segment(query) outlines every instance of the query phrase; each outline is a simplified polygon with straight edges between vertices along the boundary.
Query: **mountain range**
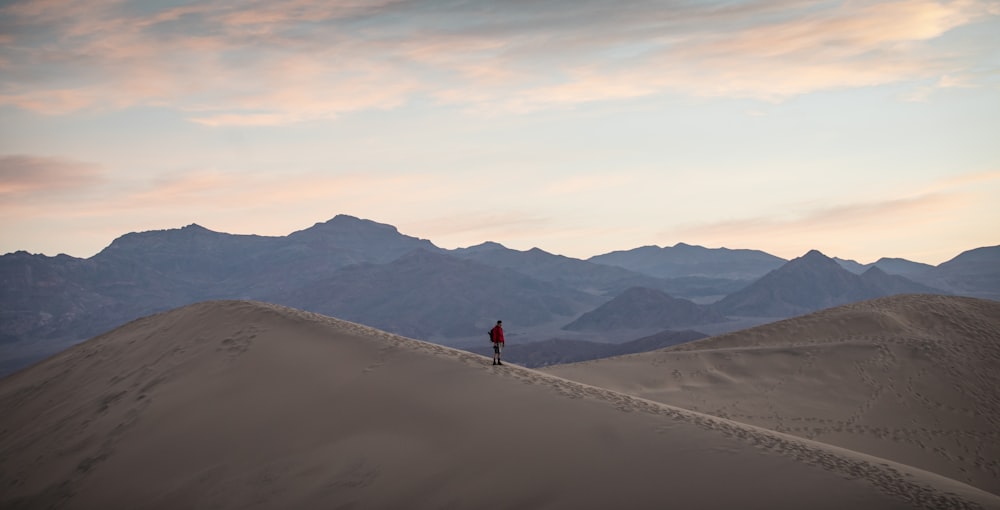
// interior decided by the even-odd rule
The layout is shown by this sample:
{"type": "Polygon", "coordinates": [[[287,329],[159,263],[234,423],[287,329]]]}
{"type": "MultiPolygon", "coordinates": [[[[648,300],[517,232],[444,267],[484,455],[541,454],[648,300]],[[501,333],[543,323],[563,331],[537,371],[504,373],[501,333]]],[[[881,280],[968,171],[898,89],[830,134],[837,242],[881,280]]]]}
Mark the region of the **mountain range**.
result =
{"type": "Polygon", "coordinates": [[[701,276],[742,280],[755,278],[781,266],[786,260],[758,250],[718,248],[714,249],[680,243],[672,247],[647,246],[625,251],[617,251],[592,257],[588,261],[625,268],[641,273],[664,278],[687,276],[701,276]]]}
{"type": "Polygon", "coordinates": [[[562,328],[569,331],[606,331],[651,328],[663,330],[723,322],[728,320],[713,307],[708,305],[699,305],[686,299],[676,298],[655,289],[633,287],[592,311],[585,313],[580,317],[562,328]]]}
{"type": "Polygon", "coordinates": [[[329,221],[280,237],[219,233],[194,224],[176,229],[125,234],[91,258],[37,255],[21,251],[0,256],[0,374],[14,370],[68,346],[140,317],[196,302],[215,299],[253,299],[292,306],[374,326],[391,332],[457,346],[482,344],[489,325],[503,318],[519,344],[555,339],[619,344],[663,330],[711,328],[724,330],[729,318],[750,317],[782,318],[863,299],[901,293],[949,293],[1000,300],[1000,246],[974,249],[936,267],[895,259],[882,259],[856,275],[858,267],[813,251],[791,262],[757,250],[712,249],[682,244],[671,247],[643,247],[580,260],[535,249],[519,252],[491,242],[454,250],[441,249],[428,240],[402,234],[393,226],[340,214],[329,221]]]}
{"type": "Polygon", "coordinates": [[[912,281],[898,275],[890,275],[875,266],[858,275],[843,268],[841,264],[813,249],[801,257],[792,260],[746,287],[724,298],[714,305],[718,310],[728,315],[742,316],[789,317],[839,305],[896,294],[919,293],[941,293],[942,291],[912,281]]]}

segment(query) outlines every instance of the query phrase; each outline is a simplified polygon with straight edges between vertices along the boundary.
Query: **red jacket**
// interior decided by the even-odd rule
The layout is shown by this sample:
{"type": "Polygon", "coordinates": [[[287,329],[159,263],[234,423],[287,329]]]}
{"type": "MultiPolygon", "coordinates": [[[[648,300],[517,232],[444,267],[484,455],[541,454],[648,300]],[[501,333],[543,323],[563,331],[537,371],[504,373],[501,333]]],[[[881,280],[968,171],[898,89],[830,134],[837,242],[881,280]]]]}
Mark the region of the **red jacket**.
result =
{"type": "Polygon", "coordinates": [[[495,343],[504,343],[504,337],[503,330],[501,325],[497,325],[491,330],[492,334],[492,341],[495,343]]]}

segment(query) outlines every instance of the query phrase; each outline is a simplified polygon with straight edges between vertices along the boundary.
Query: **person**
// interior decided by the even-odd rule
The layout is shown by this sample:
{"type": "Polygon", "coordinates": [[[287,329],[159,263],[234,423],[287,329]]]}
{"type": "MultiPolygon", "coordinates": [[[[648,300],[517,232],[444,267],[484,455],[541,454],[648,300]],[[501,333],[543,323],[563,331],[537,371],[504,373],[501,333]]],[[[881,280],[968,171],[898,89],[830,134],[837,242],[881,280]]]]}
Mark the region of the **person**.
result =
{"type": "Polygon", "coordinates": [[[504,365],[501,361],[501,354],[505,343],[502,325],[502,321],[498,320],[496,325],[490,332],[490,337],[493,344],[494,354],[493,361],[493,365],[504,365]]]}

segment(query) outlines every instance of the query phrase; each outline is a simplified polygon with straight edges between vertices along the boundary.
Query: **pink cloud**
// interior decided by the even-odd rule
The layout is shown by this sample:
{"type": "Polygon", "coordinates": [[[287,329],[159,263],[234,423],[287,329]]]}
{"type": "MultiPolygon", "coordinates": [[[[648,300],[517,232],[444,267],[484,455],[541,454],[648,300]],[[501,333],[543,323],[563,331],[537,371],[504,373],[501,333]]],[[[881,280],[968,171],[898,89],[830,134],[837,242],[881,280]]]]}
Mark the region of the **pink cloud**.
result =
{"type": "Polygon", "coordinates": [[[912,194],[902,194],[884,199],[825,206],[794,204],[777,204],[772,207],[774,213],[742,216],[738,219],[687,223],[655,235],[668,244],[679,241],[709,246],[752,247],[790,258],[801,255],[810,249],[819,249],[832,256],[851,253],[855,257],[880,257],[921,249],[928,258],[918,260],[936,263],[956,255],[947,251],[948,243],[942,242],[951,236],[968,237],[968,243],[997,244],[989,239],[997,229],[998,211],[995,199],[999,178],[972,174],[954,178],[946,178],[926,187],[917,187],[912,194]]]}
{"type": "Polygon", "coordinates": [[[286,23],[307,21],[312,22],[343,18],[355,15],[374,12],[383,7],[397,2],[397,0],[386,0],[356,1],[344,0],[321,2],[317,2],[313,0],[287,0],[283,1],[258,2],[250,8],[236,9],[227,9],[217,17],[225,25],[240,26],[252,25],[265,26],[272,26],[286,23]]]}
{"type": "Polygon", "coordinates": [[[0,104],[7,104],[46,115],[62,115],[74,112],[94,104],[96,99],[92,91],[84,89],[54,89],[52,90],[32,91],[19,94],[0,94],[0,104]]]}
{"type": "Polygon", "coordinates": [[[723,36],[714,36],[704,44],[694,46],[691,50],[698,55],[735,55],[741,57],[773,57],[781,55],[800,54],[841,58],[859,55],[895,44],[933,39],[982,15],[982,7],[972,2],[953,2],[949,4],[923,1],[902,1],[858,7],[843,4],[835,10],[780,23],[753,27],[723,36]]]}
{"type": "MultiPolygon", "coordinates": [[[[814,247],[832,256],[841,253],[870,253],[876,256],[886,256],[887,251],[908,244],[930,247],[936,245],[927,239],[951,234],[957,224],[969,224],[980,239],[984,231],[991,231],[988,225],[997,221],[982,214],[994,201],[986,187],[969,187],[969,183],[983,178],[997,182],[995,178],[968,176],[956,180],[945,179],[915,194],[885,199],[823,207],[797,207],[790,205],[778,207],[784,212],[732,220],[693,223],[660,233],[658,237],[708,245],[755,246],[785,257],[795,257],[814,247]]],[[[935,257],[945,258],[956,254],[939,253],[938,247],[930,250],[935,257]]]]}
{"type": "Polygon", "coordinates": [[[238,125],[247,126],[283,125],[303,121],[333,118],[344,113],[372,109],[391,109],[404,104],[411,92],[420,86],[417,81],[407,75],[399,75],[390,67],[378,63],[350,62],[334,70],[319,60],[300,57],[290,57],[283,60],[263,63],[248,72],[235,72],[232,77],[233,81],[257,83],[256,86],[218,103],[218,110],[206,101],[191,108],[191,121],[210,126],[238,125]]]}
{"type": "Polygon", "coordinates": [[[22,197],[57,192],[75,191],[84,188],[89,188],[101,183],[104,179],[104,173],[100,166],[95,164],[67,159],[26,155],[0,155],[0,196],[13,196],[22,197]]]}
{"type": "Polygon", "coordinates": [[[952,29],[983,19],[997,9],[990,2],[907,0],[872,5],[852,3],[733,6],[710,11],[695,6],[624,11],[594,4],[568,12],[557,4],[540,6],[538,22],[518,9],[500,5],[486,18],[462,5],[449,12],[425,11],[422,5],[388,0],[375,3],[356,1],[320,2],[301,0],[242,3],[224,1],[184,5],[141,16],[122,9],[119,1],[63,3],[46,0],[13,4],[0,10],[8,19],[49,31],[54,40],[44,47],[5,43],[0,59],[7,77],[0,79],[0,103],[53,116],[88,108],[117,109],[138,105],[163,106],[190,113],[191,120],[209,126],[264,126],[332,118],[345,112],[396,108],[421,95],[481,112],[517,112],[666,93],[776,100],[821,90],[940,78],[943,87],[947,76],[971,76],[963,55],[936,51],[932,43],[952,29]],[[360,14],[369,21],[361,28],[347,22],[360,14]],[[24,79],[9,76],[40,76],[48,78],[24,79]],[[28,72],[42,66],[46,73],[28,72]]]}
{"type": "MultiPolygon", "coordinates": [[[[508,51],[478,64],[477,75],[465,74],[477,87],[459,83],[434,93],[441,102],[466,105],[469,110],[482,113],[521,112],[599,101],[635,98],[670,92],[698,96],[745,97],[772,101],[828,89],[864,87],[935,78],[961,73],[962,66],[970,66],[957,55],[938,53],[930,43],[955,27],[978,21],[988,14],[983,2],[950,2],[906,1],[875,5],[839,4],[833,8],[817,9],[804,3],[785,10],[802,9],[802,15],[781,21],[740,26],[723,25],[731,21],[711,18],[639,41],[633,57],[625,59],[565,59],[547,72],[535,75],[510,63],[508,51]],[[504,80],[498,83],[491,81],[490,64],[504,80]]],[[[636,47],[616,34],[606,42],[611,49],[617,44],[636,47]]],[[[533,48],[544,54],[546,48],[533,48]]]]}
{"type": "Polygon", "coordinates": [[[154,211],[182,204],[191,209],[201,210],[205,215],[213,215],[214,211],[236,209],[247,210],[276,208],[280,210],[305,204],[327,204],[334,200],[341,205],[369,202],[374,196],[381,200],[405,204],[413,190],[425,185],[428,180],[435,180],[434,176],[403,174],[376,174],[354,173],[340,174],[302,173],[268,174],[264,175],[223,172],[209,168],[166,174],[152,180],[135,181],[126,189],[119,190],[114,196],[104,197],[101,204],[94,204],[94,209],[108,211],[154,211]]]}
{"type": "Polygon", "coordinates": [[[226,114],[193,115],[190,119],[199,124],[212,127],[229,126],[256,127],[261,126],[272,126],[287,125],[306,120],[298,115],[289,113],[230,113],[226,114]]]}

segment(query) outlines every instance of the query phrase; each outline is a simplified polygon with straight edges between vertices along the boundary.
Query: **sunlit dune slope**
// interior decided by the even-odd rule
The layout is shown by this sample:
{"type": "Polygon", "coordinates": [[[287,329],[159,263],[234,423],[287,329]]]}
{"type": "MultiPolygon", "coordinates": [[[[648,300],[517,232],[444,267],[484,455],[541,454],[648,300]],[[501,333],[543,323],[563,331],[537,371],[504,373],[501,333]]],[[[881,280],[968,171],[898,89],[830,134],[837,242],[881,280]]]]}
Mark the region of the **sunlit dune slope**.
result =
{"type": "Polygon", "coordinates": [[[1000,493],[1000,302],[958,297],[930,295],[902,295],[847,305],[796,318],[657,351],[550,368],[546,372],[649,399],[856,450],[942,474],[995,493],[1000,493]]]}
{"type": "Polygon", "coordinates": [[[138,320],[0,381],[0,506],[4,508],[163,508],[659,508],[1000,508],[997,497],[956,481],[893,462],[573,382],[516,366],[492,367],[487,358],[292,309],[256,303],[231,301],[199,304],[138,320]]]}

